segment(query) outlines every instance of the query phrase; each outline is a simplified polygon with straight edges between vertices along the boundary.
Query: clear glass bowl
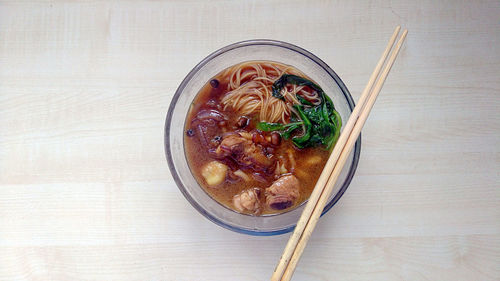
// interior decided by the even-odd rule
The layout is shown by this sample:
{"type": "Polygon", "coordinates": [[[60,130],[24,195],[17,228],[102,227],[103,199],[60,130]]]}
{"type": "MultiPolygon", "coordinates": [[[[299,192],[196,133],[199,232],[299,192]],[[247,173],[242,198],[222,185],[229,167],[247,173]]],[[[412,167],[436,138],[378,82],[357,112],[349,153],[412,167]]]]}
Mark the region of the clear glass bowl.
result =
{"type": "MultiPolygon", "coordinates": [[[[165,128],[165,152],[171,173],[180,190],[191,204],[202,214],[214,223],[231,230],[242,233],[254,235],[273,235],[287,233],[293,229],[303,210],[305,204],[287,212],[275,215],[253,216],[238,213],[225,207],[210,197],[198,183],[191,172],[185,156],[184,143],[184,136],[185,120],[191,104],[198,92],[209,79],[228,67],[245,61],[258,60],[265,60],[279,62],[294,66],[316,81],[319,85],[332,99],[345,125],[354,106],[353,100],[344,84],[332,69],[317,57],[304,49],[288,43],[271,40],[250,40],[232,44],[222,48],[209,55],[193,68],[179,86],[172,100],[167,114],[165,128]]],[[[323,211],[323,215],[338,201],[347,188],[355,172],[359,159],[361,144],[361,136],[357,141],[354,149],[349,156],[348,160],[337,182],[338,193],[332,195],[323,211]]]]}

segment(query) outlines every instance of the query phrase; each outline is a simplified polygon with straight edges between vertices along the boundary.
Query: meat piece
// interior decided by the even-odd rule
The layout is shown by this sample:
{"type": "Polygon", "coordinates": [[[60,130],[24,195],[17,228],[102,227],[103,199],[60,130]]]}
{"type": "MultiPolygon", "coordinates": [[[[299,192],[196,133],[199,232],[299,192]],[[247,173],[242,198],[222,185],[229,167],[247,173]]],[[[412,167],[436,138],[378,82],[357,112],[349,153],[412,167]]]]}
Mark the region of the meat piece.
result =
{"type": "Polygon", "coordinates": [[[255,214],[260,213],[261,209],[261,204],[259,198],[260,192],[260,188],[250,188],[243,191],[233,197],[233,203],[236,209],[241,212],[249,212],[255,214]]]}
{"type": "Polygon", "coordinates": [[[267,171],[270,169],[274,168],[275,159],[270,154],[270,157],[266,156],[262,148],[238,133],[234,133],[225,136],[214,153],[220,157],[228,157],[236,161],[238,165],[250,168],[256,171],[267,171]]]}
{"type": "Polygon", "coordinates": [[[270,187],[266,188],[265,192],[266,198],[266,204],[271,208],[277,210],[282,210],[291,207],[299,196],[299,182],[297,178],[293,175],[285,175],[276,180],[270,187]]]}

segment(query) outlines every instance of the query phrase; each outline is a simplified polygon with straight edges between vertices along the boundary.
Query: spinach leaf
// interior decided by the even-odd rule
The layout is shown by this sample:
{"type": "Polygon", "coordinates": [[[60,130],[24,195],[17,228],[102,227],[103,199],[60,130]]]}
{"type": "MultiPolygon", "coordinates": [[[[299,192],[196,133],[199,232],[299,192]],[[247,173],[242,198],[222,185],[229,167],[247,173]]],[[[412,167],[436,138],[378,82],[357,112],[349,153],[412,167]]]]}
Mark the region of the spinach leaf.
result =
{"type": "Polygon", "coordinates": [[[298,123],[294,123],[294,125],[288,127],[285,131],[281,132],[281,136],[285,139],[289,139],[293,131],[299,128],[303,125],[303,122],[296,122],[298,123]]]}
{"type": "Polygon", "coordinates": [[[316,91],[320,98],[320,104],[315,105],[300,95],[297,95],[300,104],[294,106],[297,113],[291,116],[291,123],[286,124],[261,122],[257,124],[257,129],[264,131],[278,131],[284,139],[289,139],[293,133],[301,128],[301,132],[292,137],[292,142],[299,148],[323,146],[329,151],[336,142],[339,136],[342,124],[340,116],[336,110],[332,101],[323,91],[320,87],[313,82],[305,78],[299,76],[288,74],[283,74],[280,78],[275,81],[272,86],[272,95],[277,98],[284,100],[284,98],[281,94],[282,89],[288,84],[293,84],[301,86],[307,86],[316,91]]]}
{"type": "Polygon", "coordinates": [[[299,95],[297,95],[297,98],[302,105],[305,105],[312,106],[314,105],[303,97],[299,95]]]}
{"type": "Polygon", "coordinates": [[[285,127],[286,126],[280,123],[275,123],[259,122],[256,126],[257,129],[263,131],[280,131],[284,129],[285,127]]]}
{"type": "Polygon", "coordinates": [[[257,129],[263,131],[280,131],[284,130],[288,128],[294,127],[296,128],[300,126],[303,122],[301,121],[299,122],[295,122],[286,124],[276,123],[259,122],[256,126],[257,129]]]}
{"type": "Polygon", "coordinates": [[[277,98],[284,100],[283,94],[282,96],[281,94],[281,90],[288,84],[294,84],[300,86],[307,86],[311,88],[319,93],[323,92],[321,88],[317,85],[311,81],[305,78],[298,76],[290,74],[284,74],[274,82],[272,86],[272,95],[277,98]]]}
{"type": "Polygon", "coordinates": [[[296,136],[292,138],[292,142],[299,148],[303,148],[307,146],[307,142],[311,136],[311,130],[312,124],[311,122],[305,114],[301,105],[296,105],[294,106],[298,113],[303,123],[304,129],[304,133],[300,136],[296,136]]]}

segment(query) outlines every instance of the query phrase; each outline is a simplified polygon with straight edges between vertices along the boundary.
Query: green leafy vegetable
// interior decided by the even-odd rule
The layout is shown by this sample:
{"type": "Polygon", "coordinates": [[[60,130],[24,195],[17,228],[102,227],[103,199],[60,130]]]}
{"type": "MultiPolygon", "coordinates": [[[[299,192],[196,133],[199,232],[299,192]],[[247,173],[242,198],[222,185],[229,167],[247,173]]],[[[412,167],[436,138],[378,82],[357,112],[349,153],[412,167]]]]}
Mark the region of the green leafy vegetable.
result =
{"type": "Polygon", "coordinates": [[[311,122],[304,112],[301,106],[296,105],[295,107],[299,115],[299,116],[303,123],[304,127],[304,131],[302,135],[303,136],[297,136],[293,137],[292,141],[297,147],[302,148],[306,147],[308,142],[311,137],[311,130],[312,124],[311,122]]]}
{"type": "Polygon", "coordinates": [[[256,127],[258,130],[265,131],[280,131],[285,129],[285,125],[284,125],[280,123],[273,123],[259,122],[256,127]]]}
{"type": "Polygon", "coordinates": [[[329,151],[336,142],[339,136],[342,124],[340,116],[336,110],[332,101],[323,91],[318,85],[309,80],[299,76],[287,74],[283,74],[279,79],[275,81],[272,87],[272,95],[277,98],[284,100],[284,98],[281,94],[282,89],[288,84],[292,84],[309,87],[317,92],[321,100],[320,105],[314,105],[302,96],[296,95],[300,103],[294,106],[298,116],[291,116],[291,123],[286,124],[261,122],[257,124],[257,129],[264,131],[279,131],[284,139],[289,139],[296,130],[298,132],[292,137],[292,141],[297,148],[314,147],[322,145],[329,151]]]}
{"type": "Polygon", "coordinates": [[[284,74],[274,82],[272,86],[272,95],[277,98],[284,100],[284,98],[281,94],[281,90],[288,84],[294,84],[300,86],[307,86],[318,92],[318,93],[323,92],[321,88],[317,85],[311,81],[302,77],[290,74],[284,74]]]}
{"type": "Polygon", "coordinates": [[[256,128],[262,131],[281,131],[291,127],[297,128],[294,126],[297,125],[299,126],[302,125],[302,122],[297,122],[286,124],[261,122],[257,124],[256,128]]]}

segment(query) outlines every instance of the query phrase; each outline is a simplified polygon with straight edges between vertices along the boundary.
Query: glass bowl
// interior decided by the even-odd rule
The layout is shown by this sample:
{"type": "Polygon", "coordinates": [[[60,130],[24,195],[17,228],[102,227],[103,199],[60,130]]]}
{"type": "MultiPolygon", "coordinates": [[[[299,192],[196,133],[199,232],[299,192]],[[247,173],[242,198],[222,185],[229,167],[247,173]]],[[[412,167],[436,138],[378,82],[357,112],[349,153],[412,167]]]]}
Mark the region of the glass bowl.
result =
{"type": "MultiPolygon", "coordinates": [[[[245,61],[258,60],[265,60],[278,62],[294,66],[314,80],[333,101],[345,125],[354,107],[353,99],[344,84],[333,70],[315,55],[297,46],[283,42],[271,40],[250,40],[235,43],[220,49],[209,55],[193,68],[179,86],[172,100],[166,117],[165,130],[165,152],[171,173],[180,190],[189,202],[202,214],[214,223],[231,230],[245,234],[258,235],[275,235],[290,232],[295,226],[305,206],[304,203],[296,208],[280,214],[260,216],[254,216],[238,213],[222,205],[210,197],[198,183],[191,172],[185,155],[184,144],[184,135],[185,121],[192,101],[206,82],[221,71],[231,66],[245,61]]],[[[337,182],[337,193],[332,195],[324,209],[322,214],[326,213],[340,198],[347,188],[355,172],[360,155],[361,141],[361,136],[357,141],[337,182]]]]}

